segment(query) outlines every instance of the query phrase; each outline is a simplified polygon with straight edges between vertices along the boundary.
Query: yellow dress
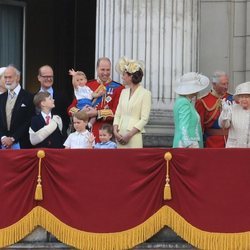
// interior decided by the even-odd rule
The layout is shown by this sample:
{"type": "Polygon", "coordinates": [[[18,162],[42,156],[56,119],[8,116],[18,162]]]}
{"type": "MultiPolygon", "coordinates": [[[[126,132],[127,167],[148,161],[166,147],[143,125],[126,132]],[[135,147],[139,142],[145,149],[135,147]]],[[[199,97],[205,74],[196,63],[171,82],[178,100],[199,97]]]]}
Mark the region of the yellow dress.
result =
{"type": "Polygon", "coordinates": [[[133,136],[130,140],[128,144],[122,145],[117,141],[117,148],[143,148],[142,133],[145,133],[144,126],[148,123],[151,107],[151,92],[147,90],[140,85],[139,85],[132,96],[130,98],[130,90],[129,88],[122,90],[119,101],[116,111],[113,124],[118,126],[119,134],[124,135],[130,131],[133,127],[138,128],[139,132],[133,136]]]}

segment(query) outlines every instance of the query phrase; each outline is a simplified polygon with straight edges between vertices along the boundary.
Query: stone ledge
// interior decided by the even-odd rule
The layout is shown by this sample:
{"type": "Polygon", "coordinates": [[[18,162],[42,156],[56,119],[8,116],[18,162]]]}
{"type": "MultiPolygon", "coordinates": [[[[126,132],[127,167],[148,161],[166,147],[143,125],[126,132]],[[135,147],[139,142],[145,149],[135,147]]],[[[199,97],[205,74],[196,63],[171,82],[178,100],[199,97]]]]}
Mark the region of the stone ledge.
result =
{"type": "Polygon", "coordinates": [[[146,249],[144,250],[155,249],[186,249],[190,249],[188,250],[195,249],[190,244],[186,243],[176,243],[172,242],[174,243],[143,243],[133,249],[137,250],[137,249],[141,250],[146,249]]]}
{"type": "MultiPolygon", "coordinates": [[[[52,235],[42,228],[39,227],[33,231],[30,235],[18,243],[8,247],[2,249],[4,249],[43,249],[75,249],[71,247],[64,244],[60,242],[52,235]],[[45,240],[44,235],[47,235],[45,240]],[[39,233],[40,235],[42,237],[39,237],[39,233]]],[[[174,231],[167,227],[165,227],[145,242],[133,248],[134,249],[140,249],[138,250],[147,249],[196,249],[193,247],[176,234],[174,231]]]]}
{"type": "Polygon", "coordinates": [[[172,110],[152,110],[151,113],[149,122],[146,126],[145,128],[146,132],[143,136],[144,147],[172,147],[174,131],[173,112],[172,110]]]}
{"type": "Polygon", "coordinates": [[[68,246],[62,243],[56,242],[57,243],[40,242],[24,242],[22,243],[18,243],[13,245],[6,248],[1,248],[4,249],[26,249],[30,250],[34,249],[38,250],[39,249],[60,249],[75,249],[73,248],[68,246]]]}

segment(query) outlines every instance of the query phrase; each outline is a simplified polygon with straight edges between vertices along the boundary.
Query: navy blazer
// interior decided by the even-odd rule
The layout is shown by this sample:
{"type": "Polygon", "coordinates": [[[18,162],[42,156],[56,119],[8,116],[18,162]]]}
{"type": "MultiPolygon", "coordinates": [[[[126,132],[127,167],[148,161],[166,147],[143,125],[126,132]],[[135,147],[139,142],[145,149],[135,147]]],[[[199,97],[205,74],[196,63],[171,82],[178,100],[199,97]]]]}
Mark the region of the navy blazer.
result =
{"type": "MultiPolygon", "coordinates": [[[[46,138],[40,143],[34,146],[34,147],[39,148],[64,148],[63,144],[64,142],[64,137],[58,127],[57,127],[55,131],[46,138]]],[[[32,117],[31,124],[31,129],[35,132],[39,130],[45,126],[46,124],[44,119],[41,113],[39,113],[39,114],[32,117]]],[[[53,118],[53,115],[52,116],[53,118]]]]}
{"type": "Polygon", "coordinates": [[[18,95],[12,112],[12,116],[10,124],[10,130],[7,129],[6,108],[6,104],[8,96],[8,91],[0,95],[0,138],[3,136],[13,137],[15,139],[15,143],[19,142],[21,148],[30,148],[32,147],[29,140],[29,134],[28,132],[31,121],[31,117],[35,114],[35,111],[33,103],[33,95],[25,90],[21,89],[18,95]]]}
{"type": "MultiPolygon", "coordinates": [[[[55,101],[55,108],[53,108],[53,114],[58,115],[61,117],[63,124],[63,133],[65,139],[67,136],[66,132],[69,126],[70,119],[67,112],[67,109],[70,103],[68,99],[62,92],[58,91],[53,88],[53,98],[55,101]]],[[[40,91],[36,92],[37,93],[40,91]]]]}

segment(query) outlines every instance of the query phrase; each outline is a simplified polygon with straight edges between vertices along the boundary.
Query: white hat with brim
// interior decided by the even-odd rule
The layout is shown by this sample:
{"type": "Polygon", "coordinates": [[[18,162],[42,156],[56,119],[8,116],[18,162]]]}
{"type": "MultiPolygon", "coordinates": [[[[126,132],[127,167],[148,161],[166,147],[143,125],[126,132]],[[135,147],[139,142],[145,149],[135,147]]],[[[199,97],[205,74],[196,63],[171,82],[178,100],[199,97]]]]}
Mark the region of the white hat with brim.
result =
{"type": "Polygon", "coordinates": [[[236,99],[240,96],[239,95],[245,94],[243,95],[248,94],[250,95],[250,82],[244,82],[246,83],[242,83],[237,86],[235,90],[234,99],[236,99]]]}
{"type": "Polygon", "coordinates": [[[0,76],[3,74],[6,69],[6,67],[1,67],[0,70],[0,76]]]}
{"type": "Polygon", "coordinates": [[[177,85],[175,89],[175,92],[180,95],[188,95],[200,92],[201,91],[208,87],[209,83],[209,78],[203,75],[199,74],[195,72],[190,72],[188,73],[187,73],[182,76],[176,81],[177,85]]]}

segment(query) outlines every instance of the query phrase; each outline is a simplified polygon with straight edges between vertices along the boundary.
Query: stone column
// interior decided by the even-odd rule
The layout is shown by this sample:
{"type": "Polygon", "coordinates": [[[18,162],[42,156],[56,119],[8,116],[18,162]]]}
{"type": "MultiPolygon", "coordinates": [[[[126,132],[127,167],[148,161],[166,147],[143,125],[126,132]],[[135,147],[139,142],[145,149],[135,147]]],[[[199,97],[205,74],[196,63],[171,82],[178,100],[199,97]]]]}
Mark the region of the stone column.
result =
{"type": "MultiPolygon", "coordinates": [[[[145,62],[145,76],[143,82],[144,86],[152,92],[152,98],[153,104],[150,122],[146,129],[149,134],[164,137],[162,143],[156,137],[155,140],[150,139],[151,146],[160,146],[169,145],[173,142],[167,140],[166,135],[173,136],[172,110],[175,97],[174,88],[176,78],[185,72],[197,70],[197,54],[198,38],[197,34],[198,22],[198,6],[199,0],[119,0],[115,1],[111,0],[97,0],[96,39],[96,59],[102,56],[106,56],[110,58],[114,65],[121,56],[124,56],[135,59],[139,59],[145,62]]],[[[120,77],[115,71],[114,66],[112,72],[114,80],[121,81],[120,77]]]]}
{"type": "Polygon", "coordinates": [[[216,70],[222,70],[228,73],[230,77],[230,92],[234,93],[234,90],[237,85],[245,81],[250,81],[250,0],[219,0],[215,1],[205,0],[200,0],[200,25],[199,34],[200,38],[199,67],[200,71],[209,76],[216,70]]]}
{"type": "Polygon", "coordinates": [[[250,1],[246,0],[238,1],[235,0],[231,2],[231,39],[230,37],[231,43],[231,48],[230,46],[231,54],[231,77],[233,85],[232,92],[234,92],[235,87],[240,83],[247,81],[250,81],[250,37],[250,16],[249,18],[250,12],[250,1]]]}

